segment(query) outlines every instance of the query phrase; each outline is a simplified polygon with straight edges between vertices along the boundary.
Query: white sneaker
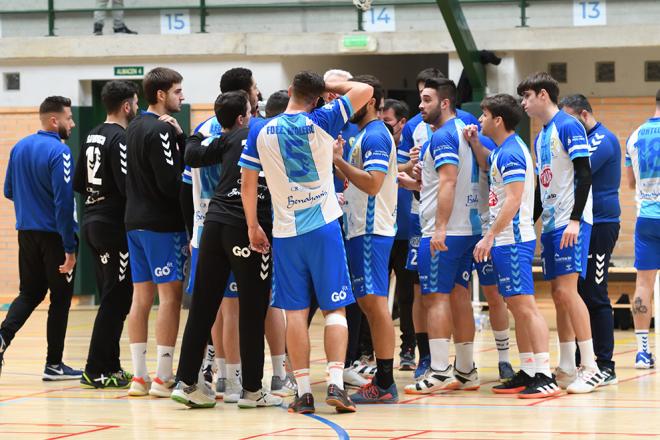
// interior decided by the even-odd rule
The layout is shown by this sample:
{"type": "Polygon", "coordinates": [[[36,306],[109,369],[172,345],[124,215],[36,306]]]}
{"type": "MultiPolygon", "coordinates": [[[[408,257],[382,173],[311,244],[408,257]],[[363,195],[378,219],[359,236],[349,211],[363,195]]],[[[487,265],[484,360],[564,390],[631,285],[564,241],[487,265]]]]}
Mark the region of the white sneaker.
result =
{"type": "Polygon", "coordinates": [[[145,379],[141,377],[134,376],[131,381],[128,393],[129,396],[147,396],[149,393],[149,389],[151,385],[151,381],[148,377],[145,381],[145,379]]]}
{"type": "Polygon", "coordinates": [[[195,384],[189,386],[183,382],[179,382],[171,395],[172,400],[192,408],[213,408],[216,404],[215,393],[205,382],[203,385],[199,386],[195,384]]]}
{"type": "Polygon", "coordinates": [[[241,397],[238,401],[238,408],[252,408],[261,407],[280,406],[284,400],[281,397],[275,396],[262,389],[256,392],[251,392],[243,390],[241,394],[241,397]]]}
{"type": "Polygon", "coordinates": [[[292,374],[287,374],[284,379],[283,379],[278,376],[272,376],[271,385],[271,394],[281,397],[289,397],[295,395],[297,391],[297,385],[294,378],[292,374]]]}
{"type": "Polygon", "coordinates": [[[157,397],[165,398],[169,398],[171,395],[176,382],[171,378],[166,381],[164,381],[158,377],[155,377],[151,384],[149,391],[149,395],[157,397]]]}
{"type": "Polygon", "coordinates": [[[223,397],[223,401],[226,403],[237,403],[240,398],[242,390],[242,386],[239,377],[233,377],[233,378],[227,377],[225,383],[225,389],[223,397]]]}
{"type": "Polygon", "coordinates": [[[345,387],[354,388],[360,388],[367,384],[371,381],[365,378],[356,371],[353,367],[349,367],[344,369],[343,374],[343,381],[345,387]]]}
{"type": "Polygon", "coordinates": [[[450,364],[446,369],[441,371],[437,370],[429,369],[426,374],[419,378],[417,382],[409,385],[406,385],[404,391],[407,394],[430,394],[439,391],[449,389],[449,385],[454,383],[455,380],[452,366],[450,364]]]}
{"type": "Polygon", "coordinates": [[[377,368],[376,366],[373,366],[367,363],[368,361],[366,356],[362,356],[360,360],[353,362],[352,368],[359,374],[364,377],[371,378],[376,374],[377,368]]]}
{"type": "Polygon", "coordinates": [[[589,393],[595,390],[605,379],[598,369],[589,369],[582,367],[577,370],[577,376],[574,382],[569,385],[566,389],[567,392],[573,394],[578,394],[589,393]]]}
{"type": "Polygon", "coordinates": [[[448,389],[458,390],[462,390],[471,391],[478,390],[480,386],[480,381],[478,375],[477,368],[475,367],[468,373],[461,372],[454,367],[454,381],[448,385],[448,389]]]}
{"type": "Polygon", "coordinates": [[[565,390],[572,383],[576,380],[577,374],[577,370],[569,371],[564,370],[560,367],[556,367],[554,373],[557,383],[560,388],[565,390]]]}

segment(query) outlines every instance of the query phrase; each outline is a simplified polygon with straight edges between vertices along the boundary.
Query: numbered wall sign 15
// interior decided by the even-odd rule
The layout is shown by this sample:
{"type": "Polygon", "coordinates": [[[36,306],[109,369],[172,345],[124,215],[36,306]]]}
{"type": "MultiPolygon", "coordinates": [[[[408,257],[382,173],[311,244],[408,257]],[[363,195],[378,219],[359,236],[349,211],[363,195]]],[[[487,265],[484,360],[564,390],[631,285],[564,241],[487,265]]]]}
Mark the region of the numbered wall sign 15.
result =
{"type": "Polygon", "coordinates": [[[363,17],[363,27],[366,32],[396,32],[395,9],[394,5],[373,5],[370,9],[364,12],[363,17]]]}
{"type": "Polygon", "coordinates": [[[573,18],[574,26],[582,26],[607,25],[606,0],[592,1],[574,0],[573,5],[573,18]]]}
{"type": "Polygon", "coordinates": [[[190,16],[188,10],[161,10],[161,34],[191,34],[190,16]]]}

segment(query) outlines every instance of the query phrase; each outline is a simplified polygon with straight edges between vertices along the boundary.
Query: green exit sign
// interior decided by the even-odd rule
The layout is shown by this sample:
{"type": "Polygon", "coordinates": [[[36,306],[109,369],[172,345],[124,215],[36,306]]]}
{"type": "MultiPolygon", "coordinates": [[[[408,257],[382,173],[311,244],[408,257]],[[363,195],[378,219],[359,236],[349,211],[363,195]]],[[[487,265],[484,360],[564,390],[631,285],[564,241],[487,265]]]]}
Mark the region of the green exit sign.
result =
{"type": "Polygon", "coordinates": [[[372,52],[376,51],[378,45],[376,39],[370,35],[362,33],[363,34],[355,34],[345,35],[340,39],[339,46],[339,52],[372,52]]]}
{"type": "Polygon", "coordinates": [[[144,76],[144,66],[115,66],[114,69],[114,76],[144,76]]]}

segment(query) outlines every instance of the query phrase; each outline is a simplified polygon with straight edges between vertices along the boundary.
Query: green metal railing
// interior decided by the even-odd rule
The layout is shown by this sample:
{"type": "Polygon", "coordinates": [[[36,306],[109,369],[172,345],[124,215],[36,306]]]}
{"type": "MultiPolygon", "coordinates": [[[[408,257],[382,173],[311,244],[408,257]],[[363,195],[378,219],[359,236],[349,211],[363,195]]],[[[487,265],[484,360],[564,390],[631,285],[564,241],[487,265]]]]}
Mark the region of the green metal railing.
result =
{"type": "MultiPolygon", "coordinates": [[[[153,6],[113,8],[113,10],[136,11],[155,11],[163,9],[178,10],[187,10],[198,11],[200,18],[199,33],[207,33],[207,17],[210,11],[217,10],[243,10],[247,11],[257,9],[308,9],[325,8],[352,9],[356,10],[357,24],[356,30],[363,31],[362,22],[363,11],[355,8],[350,0],[338,1],[321,1],[317,2],[295,1],[272,3],[244,2],[233,4],[208,4],[206,0],[199,0],[198,5],[170,6],[153,6]]],[[[55,0],[47,0],[47,9],[27,9],[5,10],[0,11],[0,15],[27,14],[46,14],[48,19],[48,36],[55,36],[55,27],[56,15],[62,13],[92,13],[97,10],[102,10],[97,8],[77,8],[55,9],[55,0]]],[[[532,0],[459,0],[459,4],[517,4],[520,9],[520,27],[527,27],[527,10],[532,0]]],[[[373,2],[372,6],[387,5],[404,6],[406,7],[436,5],[436,0],[381,0],[373,2]]],[[[556,0],[534,0],[535,2],[556,0]]]]}

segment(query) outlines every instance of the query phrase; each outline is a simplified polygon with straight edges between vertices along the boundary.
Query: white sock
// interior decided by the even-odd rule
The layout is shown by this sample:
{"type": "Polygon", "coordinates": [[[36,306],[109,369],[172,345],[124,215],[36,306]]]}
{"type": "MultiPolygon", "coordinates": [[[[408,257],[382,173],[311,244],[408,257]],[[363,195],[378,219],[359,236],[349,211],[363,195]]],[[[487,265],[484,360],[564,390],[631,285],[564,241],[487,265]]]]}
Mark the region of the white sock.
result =
{"type": "Polygon", "coordinates": [[[597,362],[596,364],[592,338],[584,341],[578,341],[577,344],[580,350],[581,365],[590,369],[598,369],[597,362]]]}
{"type": "Polygon", "coordinates": [[[207,345],[207,348],[205,354],[204,360],[202,366],[205,370],[208,366],[213,364],[213,362],[215,354],[215,350],[213,345],[207,345]]]}
{"type": "Polygon", "coordinates": [[[429,344],[431,356],[431,369],[438,371],[442,371],[446,370],[449,365],[449,339],[440,338],[436,339],[429,339],[429,344]]]}
{"type": "Polygon", "coordinates": [[[635,330],[635,333],[637,341],[637,351],[640,352],[649,352],[648,339],[649,330],[635,330]]]}
{"type": "Polygon", "coordinates": [[[493,334],[498,352],[499,362],[510,362],[509,353],[509,329],[499,331],[493,330],[493,334]]]}
{"type": "Polygon", "coordinates": [[[455,367],[459,372],[463,373],[467,373],[471,372],[474,367],[473,354],[473,348],[474,346],[472,342],[463,342],[461,343],[455,343],[456,356],[455,367]]]}
{"type": "Polygon", "coordinates": [[[173,377],[173,361],[174,347],[157,345],[157,377],[165,382],[173,377]]]}
{"type": "Polygon", "coordinates": [[[545,352],[543,353],[535,353],[534,356],[535,369],[536,373],[540,373],[545,375],[551,379],[552,375],[550,368],[550,357],[549,353],[545,352]]]}
{"type": "Polygon", "coordinates": [[[281,379],[284,379],[286,376],[285,362],[286,354],[278,355],[271,356],[272,365],[273,369],[273,376],[277,376],[281,379]]]}
{"type": "Polygon", "coordinates": [[[225,358],[220,358],[216,357],[215,360],[218,378],[226,378],[226,369],[225,358]]]}
{"type": "Polygon", "coordinates": [[[230,379],[236,378],[241,379],[241,365],[240,363],[238,364],[226,364],[226,377],[230,379]]]}
{"type": "Polygon", "coordinates": [[[333,384],[337,386],[342,390],[344,389],[343,384],[343,378],[344,362],[328,362],[327,365],[329,376],[328,385],[333,384]]]}
{"type": "Polygon", "coordinates": [[[294,374],[298,388],[297,392],[299,397],[307,393],[311,393],[311,387],[310,383],[309,368],[306,369],[294,370],[294,374]]]}
{"type": "Polygon", "coordinates": [[[522,371],[530,377],[534,377],[535,373],[535,364],[534,353],[530,352],[525,352],[523,353],[519,353],[520,361],[520,367],[522,371]]]}
{"type": "Polygon", "coordinates": [[[560,342],[560,352],[559,367],[566,372],[571,373],[576,370],[575,356],[576,350],[576,344],[573,340],[568,342],[560,342]]]}
{"type": "Polygon", "coordinates": [[[130,348],[134,373],[135,377],[141,377],[146,380],[150,379],[149,378],[146,362],[147,342],[143,343],[131,343],[130,348]]]}

